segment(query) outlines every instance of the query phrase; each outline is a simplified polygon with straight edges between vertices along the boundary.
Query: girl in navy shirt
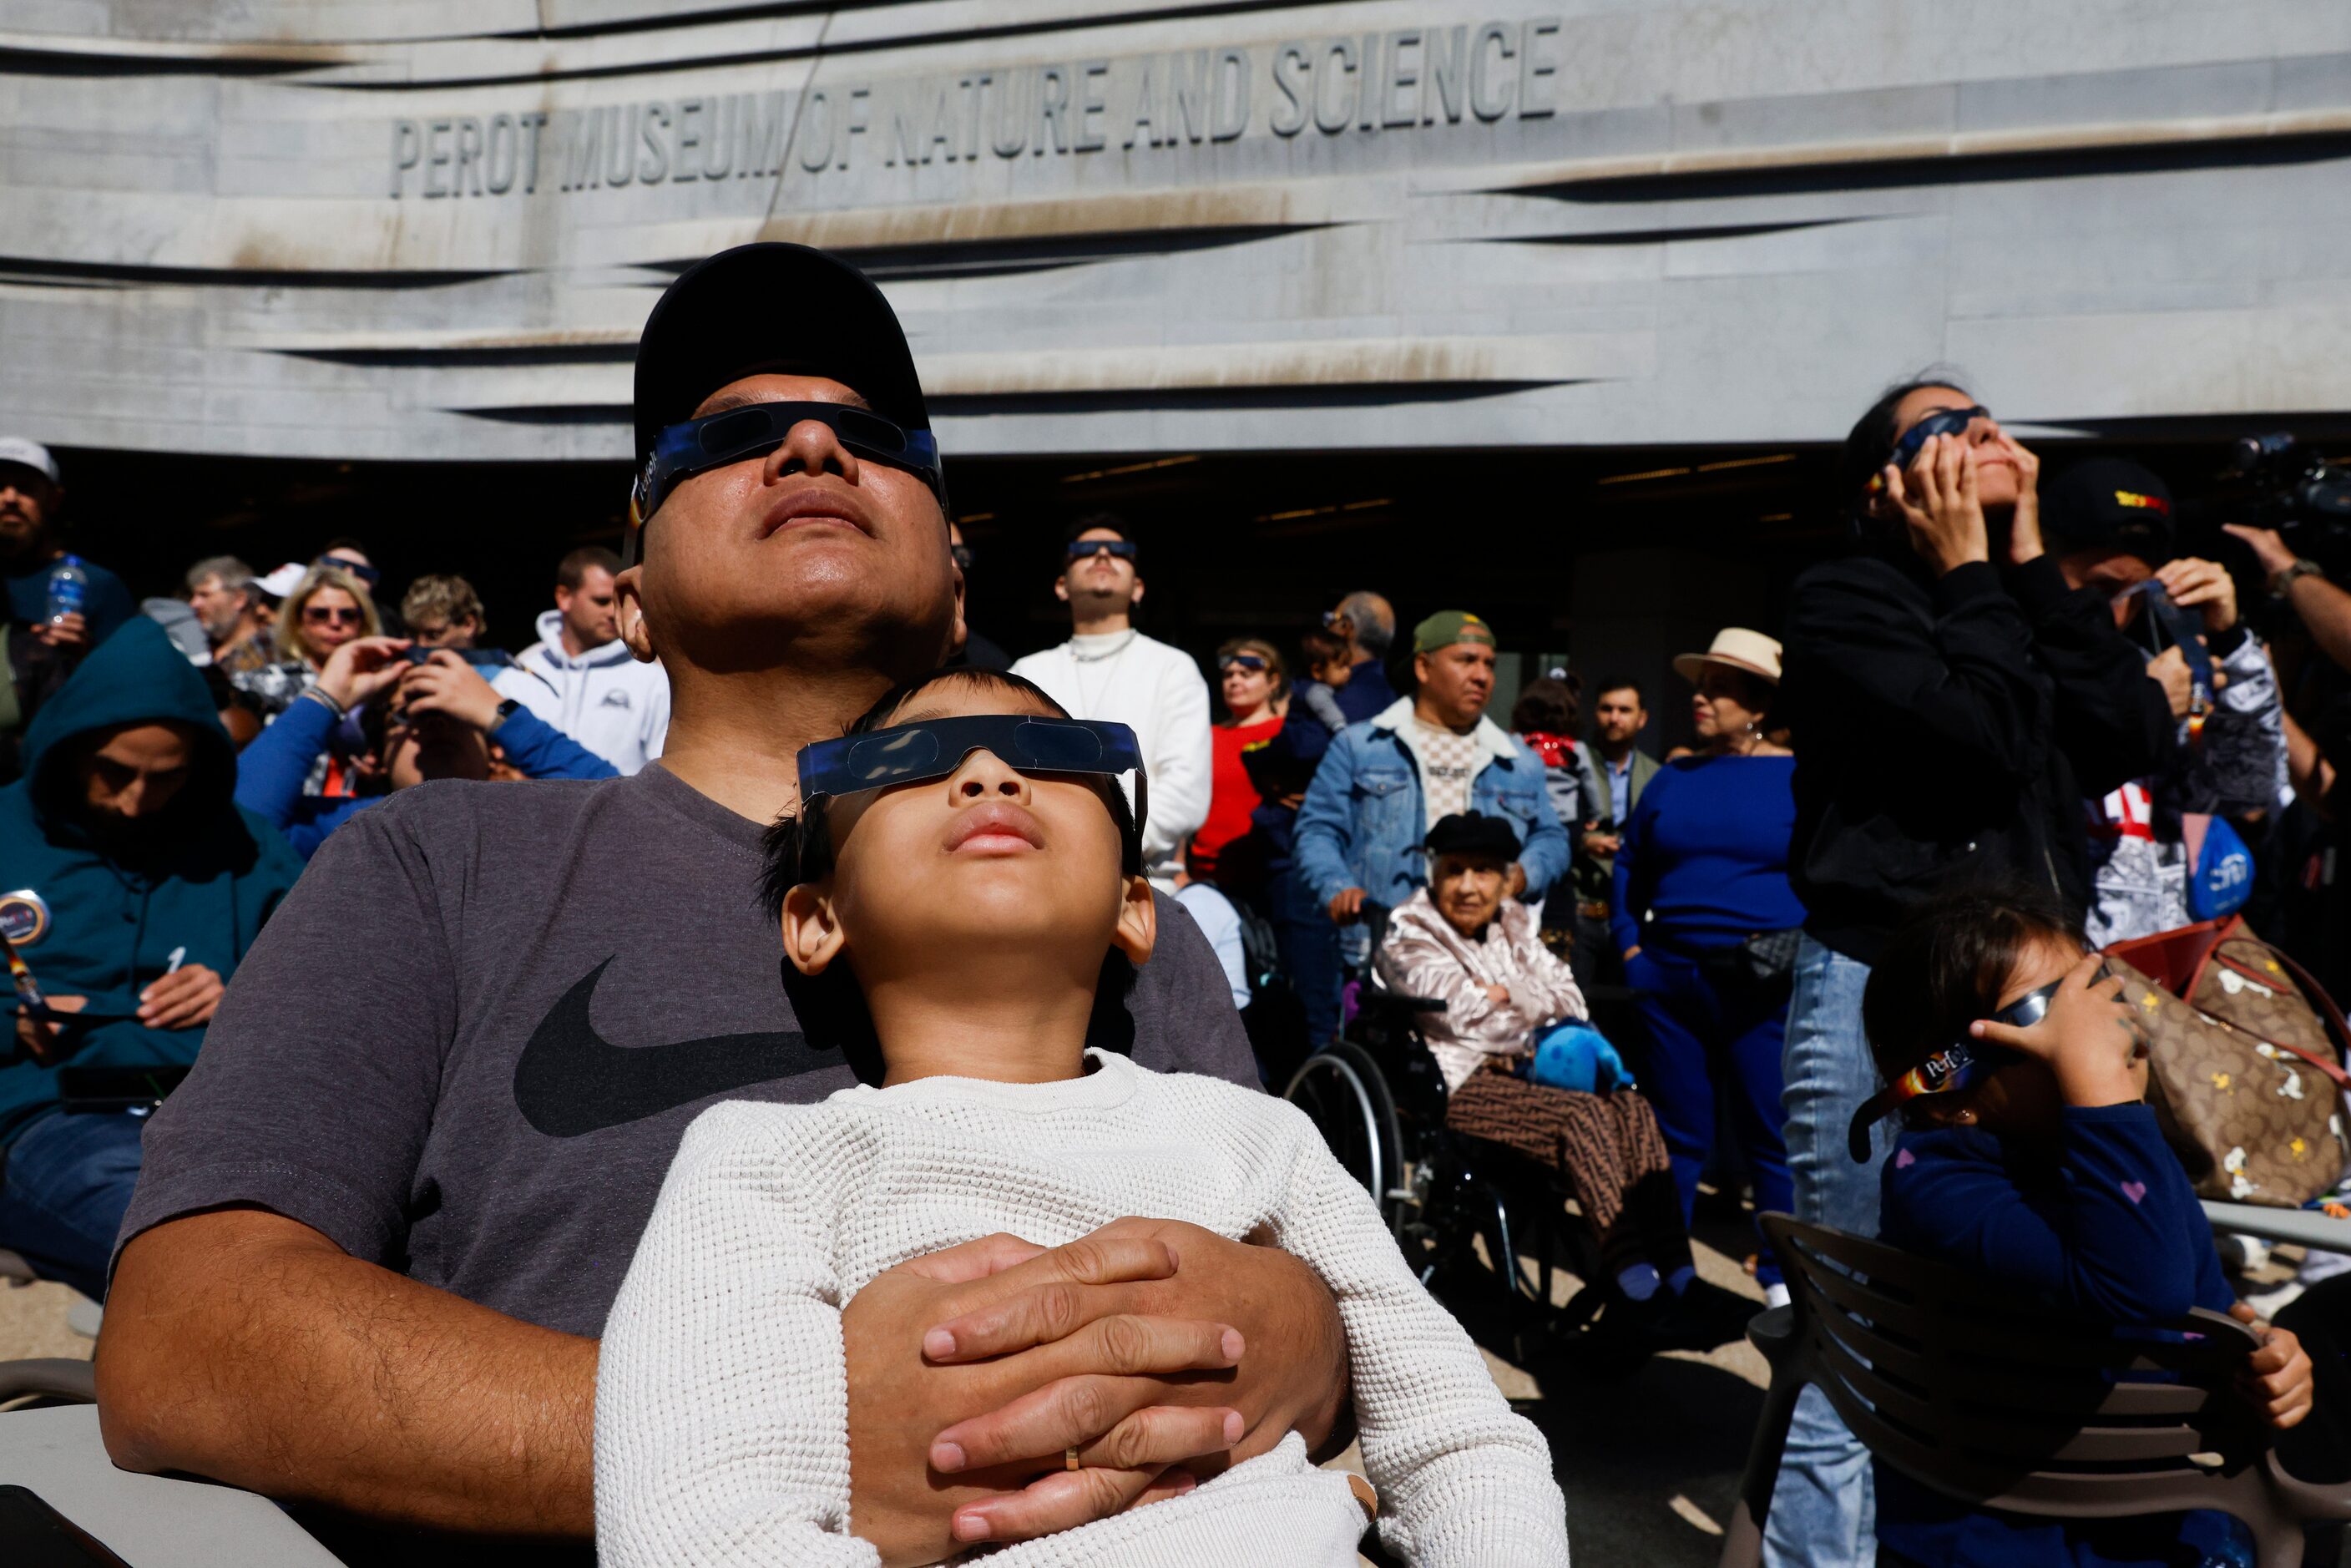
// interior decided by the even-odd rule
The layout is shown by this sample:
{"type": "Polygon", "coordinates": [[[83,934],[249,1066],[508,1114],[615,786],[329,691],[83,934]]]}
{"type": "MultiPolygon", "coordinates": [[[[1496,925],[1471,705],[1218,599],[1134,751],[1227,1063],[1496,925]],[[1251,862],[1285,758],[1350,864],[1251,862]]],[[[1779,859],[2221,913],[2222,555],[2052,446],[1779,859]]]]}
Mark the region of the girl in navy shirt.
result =
{"type": "MultiPolygon", "coordinates": [[[[2053,1311],[2130,1326],[2165,1324],[2202,1305],[2254,1324],[2265,1342],[2252,1356],[2241,1386],[2276,1427],[2295,1426],[2312,1408],[2312,1365],[2292,1333],[2259,1323],[2223,1279],[2205,1217],[2146,1099],[2147,1040],[2095,954],[2085,956],[2078,921],[2044,894],[1977,891],[1938,901],[1891,939],[1865,991],[1864,1021],[1886,1087],[1855,1118],[1856,1141],[1874,1119],[1898,1110],[1905,1125],[1884,1168],[1881,1239],[2032,1292],[2053,1311]]],[[[1877,1532],[1886,1561],[1953,1568],[2184,1568],[2251,1562],[2241,1526],[2217,1512],[2090,1521],[2035,1520],[1977,1510],[1928,1490],[1881,1461],[1876,1464],[1877,1532]]]]}

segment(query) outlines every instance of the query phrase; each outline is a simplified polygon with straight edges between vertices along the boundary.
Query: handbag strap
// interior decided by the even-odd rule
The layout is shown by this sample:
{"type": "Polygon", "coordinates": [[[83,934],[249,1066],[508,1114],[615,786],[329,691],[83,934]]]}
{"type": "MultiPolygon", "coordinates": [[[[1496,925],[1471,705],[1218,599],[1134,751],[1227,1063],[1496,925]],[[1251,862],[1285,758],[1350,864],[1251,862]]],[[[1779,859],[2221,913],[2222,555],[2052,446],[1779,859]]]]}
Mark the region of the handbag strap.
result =
{"type": "MultiPolygon", "coordinates": [[[[2340,1049],[2351,1049],[2351,1027],[2340,1008],[2304,967],[2287,954],[2263,942],[2264,950],[2298,983],[2304,997],[2334,1036],[2340,1049]]],[[[2291,1051],[2325,1073],[2344,1091],[2351,1093],[2351,1075],[2339,1061],[2330,1061],[2311,1051],[2284,1041],[2265,1041],[2277,1049],[2291,1051]]],[[[2223,955],[2216,943],[2212,956],[2230,969],[2257,983],[2265,983],[2247,967],[2223,955]]]]}

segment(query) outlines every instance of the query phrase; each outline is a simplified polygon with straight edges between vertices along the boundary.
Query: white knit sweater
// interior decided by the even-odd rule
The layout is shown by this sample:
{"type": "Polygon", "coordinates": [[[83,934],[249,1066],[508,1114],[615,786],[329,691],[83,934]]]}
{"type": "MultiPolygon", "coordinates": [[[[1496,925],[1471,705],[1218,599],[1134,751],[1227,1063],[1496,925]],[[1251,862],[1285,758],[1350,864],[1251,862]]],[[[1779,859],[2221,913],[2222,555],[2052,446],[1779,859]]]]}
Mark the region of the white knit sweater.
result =
{"type": "MultiPolygon", "coordinates": [[[[841,1308],[870,1279],[903,1261],[999,1230],[1053,1246],[1129,1215],[1187,1220],[1237,1239],[1259,1229],[1315,1270],[1335,1293],[1348,1338],[1363,1458],[1380,1495],[1378,1528],[1388,1547],[1416,1563],[1531,1568],[1569,1563],[1563,1505],[1543,1438],[1501,1398],[1469,1338],[1412,1275],[1367,1194],[1332,1160],[1311,1123],[1287,1103],[1205,1077],[1151,1073],[1117,1056],[1089,1052],[1092,1071],[1076,1080],[1029,1086],[938,1077],[883,1090],[851,1088],[816,1105],[719,1104],[691,1125],[605,1328],[595,1406],[595,1480],[600,1555],[610,1565],[808,1564],[874,1568],[879,1555],[848,1531],[851,1479],[841,1308]]],[[[1342,1475],[1312,1468],[1295,1433],[1274,1450],[1203,1484],[1188,1495],[987,1556],[989,1568],[1239,1568],[1245,1564],[1351,1567],[1364,1520],[1342,1475]]]]}
{"type": "MultiPolygon", "coordinates": [[[[1031,680],[1080,719],[1122,722],[1134,730],[1148,774],[1148,802],[1142,842],[1145,870],[1160,891],[1175,893],[1172,873],[1179,847],[1205,822],[1211,800],[1213,763],[1208,689],[1196,663],[1182,650],[1133,631],[1077,637],[1015,661],[1011,672],[1031,680]]],[[[1134,792],[1131,777],[1121,780],[1132,803],[1134,792]]]]}

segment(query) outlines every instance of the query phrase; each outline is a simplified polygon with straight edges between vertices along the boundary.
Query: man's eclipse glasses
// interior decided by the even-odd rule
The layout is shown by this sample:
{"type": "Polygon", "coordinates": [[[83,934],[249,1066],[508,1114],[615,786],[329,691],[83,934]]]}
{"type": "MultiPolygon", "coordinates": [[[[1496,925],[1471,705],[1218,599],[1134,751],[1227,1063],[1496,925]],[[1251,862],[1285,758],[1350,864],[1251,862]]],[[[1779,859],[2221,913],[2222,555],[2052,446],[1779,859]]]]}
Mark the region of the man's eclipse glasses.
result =
{"type": "Polygon", "coordinates": [[[950,777],[974,751],[987,750],[1023,775],[1116,776],[1132,770],[1135,777],[1133,821],[1139,838],[1147,813],[1147,774],[1134,731],[1123,724],[1015,714],[971,716],[923,720],[804,746],[798,755],[799,784],[802,802],[950,777]]]}
{"type": "Polygon", "coordinates": [[[749,404],[665,427],[660,432],[632,487],[630,516],[632,541],[681,481],[707,470],[765,455],[783,444],[794,426],[811,419],[828,425],[842,445],[858,456],[914,474],[929,486],[945,514],[948,505],[941,458],[931,431],[905,428],[870,410],[831,402],[768,402],[749,404]]]}
{"type": "MultiPolygon", "coordinates": [[[[2017,1059],[2017,1051],[1978,1040],[1953,1043],[1934,1052],[1862,1104],[1855,1113],[1849,1128],[1849,1152],[1856,1162],[1866,1163],[1871,1155],[1871,1126],[1911,1101],[1927,1095],[1964,1092],[2000,1067],[2017,1059]]],[[[2063,983],[2060,979],[2031,991],[2006,1008],[1989,1015],[1988,1020],[2028,1029],[2043,1019],[2063,983]]],[[[2106,977],[2103,967],[2096,979],[2106,977]]]]}

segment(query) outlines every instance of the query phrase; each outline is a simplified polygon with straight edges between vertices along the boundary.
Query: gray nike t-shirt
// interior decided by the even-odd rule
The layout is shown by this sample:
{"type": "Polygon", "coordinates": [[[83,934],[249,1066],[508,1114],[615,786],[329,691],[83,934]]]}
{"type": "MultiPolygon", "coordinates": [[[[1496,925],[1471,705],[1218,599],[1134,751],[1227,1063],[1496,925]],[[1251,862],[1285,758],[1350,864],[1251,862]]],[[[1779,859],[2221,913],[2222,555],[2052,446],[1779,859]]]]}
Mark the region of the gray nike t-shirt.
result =
{"type": "MultiPolygon", "coordinates": [[[[225,1205],[257,1205],[319,1229],[349,1252],[526,1321],[583,1335],[599,1333],[686,1124],[716,1100],[811,1103],[857,1081],[836,1031],[820,1022],[805,1031],[786,990],[779,936],[757,902],[761,830],[654,765],[634,777],[594,782],[426,783],[357,815],[328,840],[236,972],[190,1077],[154,1117],[121,1240],[172,1218],[225,1205]]],[[[1092,1042],[1130,1051],[1142,1065],[1257,1083],[1255,1065],[1217,958],[1188,916],[1161,897],[1159,946],[1124,996],[1097,1008],[1092,1042]]]]}

